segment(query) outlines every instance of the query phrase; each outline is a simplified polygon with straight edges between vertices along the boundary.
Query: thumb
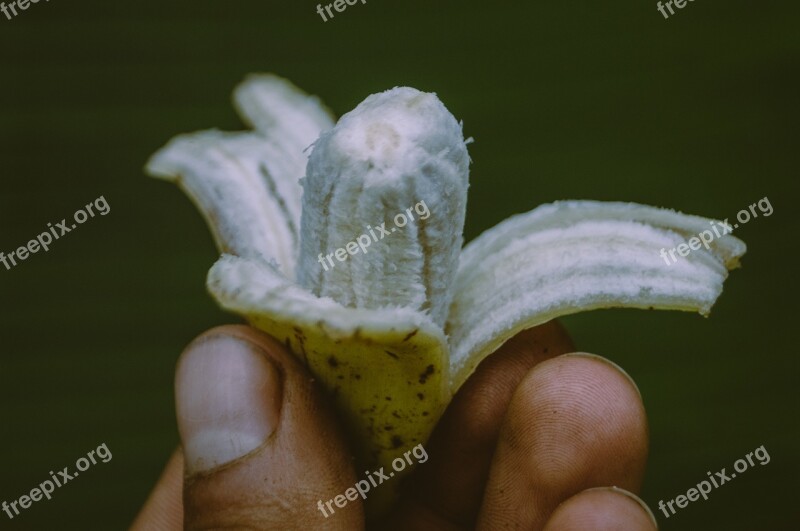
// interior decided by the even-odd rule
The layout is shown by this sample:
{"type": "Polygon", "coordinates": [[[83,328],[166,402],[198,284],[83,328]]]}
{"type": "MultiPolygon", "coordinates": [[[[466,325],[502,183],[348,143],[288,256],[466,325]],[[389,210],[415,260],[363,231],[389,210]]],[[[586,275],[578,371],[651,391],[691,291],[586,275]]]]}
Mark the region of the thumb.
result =
{"type": "Polygon", "coordinates": [[[343,438],[337,430],[333,417],[304,368],[277,341],[243,326],[227,326],[214,329],[197,338],[182,354],[176,372],[176,411],[185,459],[184,506],[185,529],[324,529],[363,529],[363,511],[360,503],[351,503],[333,515],[324,515],[318,508],[318,501],[330,499],[355,484],[355,474],[343,438]]]}

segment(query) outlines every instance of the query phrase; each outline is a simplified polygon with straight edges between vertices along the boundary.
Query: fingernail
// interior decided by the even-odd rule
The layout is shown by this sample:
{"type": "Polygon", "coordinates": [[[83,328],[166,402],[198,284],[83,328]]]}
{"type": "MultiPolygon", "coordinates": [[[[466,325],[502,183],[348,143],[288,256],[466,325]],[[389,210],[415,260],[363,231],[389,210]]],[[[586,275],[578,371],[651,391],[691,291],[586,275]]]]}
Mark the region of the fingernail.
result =
{"type": "Polygon", "coordinates": [[[190,345],[182,357],[176,372],[176,407],[178,426],[183,446],[187,473],[194,474],[213,470],[247,454],[264,444],[276,428],[280,413],[281,397],[281,382],[279,372],[260,348],[242,339],[226,335],[215,335],[200,338],[190,345]]]}
{"type": "Polygon", "coordinates": [[[602,491],[608,491],[623,495],[635,501],[643,508],[650,518],[657,530],[659,528],[658,523],[653,513],[646,503],[634,493],[618,487],[613,486],[611,487],[600,487],[588,489],[583,492],[602,491]]]}
{"type": "Polygon", "coordinates": [[[593,354],[581,352],[565,354],[562,356],[577,357],[582,357],[601,361],[614,368],[627,378],[636,391],[640,398],[643,398],[637,384],[629,374],[620,366],[607,358],[593,354]]]}

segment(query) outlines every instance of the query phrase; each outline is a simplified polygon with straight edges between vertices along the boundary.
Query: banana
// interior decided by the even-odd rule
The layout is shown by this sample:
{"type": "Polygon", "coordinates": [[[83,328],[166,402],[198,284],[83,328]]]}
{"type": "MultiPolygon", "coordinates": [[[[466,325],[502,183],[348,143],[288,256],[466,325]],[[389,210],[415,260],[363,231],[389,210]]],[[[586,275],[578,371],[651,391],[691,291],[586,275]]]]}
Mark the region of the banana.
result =
{"type": "MultiPolygon", "coordinates": [[[[435,95],[399,87],[370,97],[336,123],[320,102],[279,77],[262,74],[248,77],[234,92],[234,104],[252,131],[239,133],[207,131],[177,137],[156,153],[145,167],[150,175],[179,183],[206,218],[222,255],[209,271],[207,287],[222,307],[246,317],[251,324],[287,344],[331,394],[352,439],[358,465],[367,470],[387,469],[397,478],[412,470],[395,471],[390,464],[413,446],[424,444],[454,394],[484,358],[517,332],[567,314],[607,307],[676,309],[707,314],[722,291],[722,283],[746,250],[744,243],[728,234],[670,266],[665,266],[658,249],[672,247],[708,227],[713,220],[637,204],[567,201],[544,205],[490,229],[462,249],[470,159],[461,126],[435,95]],[[427,216],[409,207],[425,204],[427,216]]],[[[379,515],[394,500],[400,481],[395,479],[367,498],[368,514],[379,515]]]]}

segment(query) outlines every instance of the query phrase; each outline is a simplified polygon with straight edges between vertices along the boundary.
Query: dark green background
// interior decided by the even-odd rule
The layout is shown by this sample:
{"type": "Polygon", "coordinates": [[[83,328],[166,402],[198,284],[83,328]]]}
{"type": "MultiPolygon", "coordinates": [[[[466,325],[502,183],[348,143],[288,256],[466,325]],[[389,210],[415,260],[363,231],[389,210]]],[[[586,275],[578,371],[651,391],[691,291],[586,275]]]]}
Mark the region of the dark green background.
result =
{"type": "Polygon", "coordinates": [[[800,516],[796,495],[800,470],[796,332],[798,247],[797,192],[800,44],[797,2],[697,0],[665,21],[653,2],[474,2],[368,1],[324,24],[308,1],[74,2],[55,0],[35,4],[12,21],[0,18],[3,79],[0,88],[0,250],[8,253],[102,194],[112,213],[92,220],[12,270],[0,270],[0,500],[12,501],[105,441],[114,460],[92,468],[12,521],[0,512],[0,529],[123,529],[132,520],[176,443],[172,394],[173,366],[182,347],[205,328],[237,319],[221,312],[204,292],[204,276],[217,255],[200,216],[175,187],[145,178],[141,169],[148,156],[174,134],[210,127],[242,128],[229,104],[230,90],[250,71],[274,71],[321,97],[340,115],[369,94],[402,84],[437,93],[477,142],[469,147],[473,157],[467,239],[516,212],[559,198],[632,200],[725,219],[767,195],[775,213],[752,221],[737,232],[750,245],[742,270],[733,273],[711,318],[659,312],[605,311],[564,319],[582,349],[604,355],[623,365],[640,385],[650,419],[652,445],[643,498],[652,505],[674,497],[763,444],[772,458],[666,520],[659,514],[662,529],[798,529],[800,516]]]}

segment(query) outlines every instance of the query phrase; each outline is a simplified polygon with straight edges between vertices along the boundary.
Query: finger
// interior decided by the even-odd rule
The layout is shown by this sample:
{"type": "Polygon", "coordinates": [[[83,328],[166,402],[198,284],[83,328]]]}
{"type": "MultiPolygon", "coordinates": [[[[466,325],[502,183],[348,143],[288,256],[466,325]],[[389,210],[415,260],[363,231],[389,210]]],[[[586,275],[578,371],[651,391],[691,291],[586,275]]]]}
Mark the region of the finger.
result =
{"type": "Polygon", "coordinates": [[[502,420],[515,389],[533,366],[544,360],[574,350],[567,332],[557,322],[553,321],[518,334],[483,362],[453,399],[431,438],[425,446],[430,457],[427,463],[418,469],[406,489],[407,495],[392,518],[399,529],[427,530],[460,528],[473,530],[478,512],[502,420]]]}
{"type": "Polygon", "coordinates": [[[568,499],[557,508],[545,526],[544,531],[615,531],[619,530],[632,531],[654,531],[658,529],[654,515],[642,500],[632,493],[618,488],[611,487],[586,490],[568,499]]]}
{"type": "Polygon", "coordinates": [[[186,529],[279,529],[289,531],[296,529],[357,530],[363,528],[363,514],[360,502],[352,501],[342,508],[333,505],[326,517],[317,505],[342,493],[356,482],[350,458],[332,415],[310,377],[290,353],[272,339],[245,327],[221,327],[208,332],[193,342],[181,356],[176,373],[176,407],[186,466],[184,513],[186,529]]]}
{"type": "Polygon", "coordinates": [[[588,488],[615,485],[636,493],[642,480],[647,455],[648,439],[645,411],[638,390],[632,380],[619,367],[600,357],[584,354],[568,354],[540,363],[525,378],[514,393],[501,432],[479,518],[479,529],[542,529],[550,515],[562,501],[588,488]]]}
{"type": "Polygon", "coordinates": [[[163,531],[181,531],[183,527],[183,507],[182,500],[183,478],[183,454],[177,449],[172,455],[154,489],[131,527],[129,531],[146,531],[156,529],[163,531]]]}

